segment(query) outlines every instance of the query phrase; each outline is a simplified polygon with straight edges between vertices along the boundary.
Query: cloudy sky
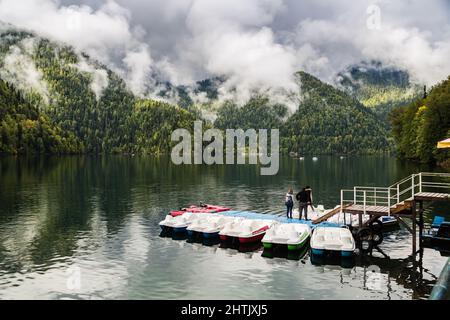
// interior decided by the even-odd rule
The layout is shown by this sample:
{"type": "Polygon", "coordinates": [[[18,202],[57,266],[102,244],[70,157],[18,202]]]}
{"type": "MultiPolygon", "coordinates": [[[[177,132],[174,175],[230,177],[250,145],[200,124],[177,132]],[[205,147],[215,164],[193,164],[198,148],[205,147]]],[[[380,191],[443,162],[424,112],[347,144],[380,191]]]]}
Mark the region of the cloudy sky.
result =
{"type": "Polygon", "coordinates": [[[388,65],[408,70],[415,81],[428,84],[433,84],[447,77],[450,73],[450,0],[374,0],[370,1],[342,0],[329,1],[321,0],[78,0],[0,0],[0,20],[35,31],[48,37],[66,42],[87,53],[121,73],[136,93],[143,93],[151,83],[152,73],[175,84],[190,84],[197,80],[216,75],[227,76],[225,87],[232,88],[238,85],[242,92],[257,88],[264,90],[270,88],[294,89],[293,73],[298,70],[308,71],[330,83],[337,73],[349,65],[374,59],[388,65]]]}

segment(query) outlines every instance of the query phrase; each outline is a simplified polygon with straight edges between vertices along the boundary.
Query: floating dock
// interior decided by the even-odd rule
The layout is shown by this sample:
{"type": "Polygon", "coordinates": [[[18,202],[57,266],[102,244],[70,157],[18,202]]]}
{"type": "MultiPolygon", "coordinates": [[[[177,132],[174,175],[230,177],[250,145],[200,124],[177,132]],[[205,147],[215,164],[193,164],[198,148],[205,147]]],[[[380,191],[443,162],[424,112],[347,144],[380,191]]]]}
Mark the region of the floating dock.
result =
{"type": "Polygon", "coordinates": [[[292,223],[296,223],[305,224],[311,227],[312,230],[319,226],[322,227],[339,227],[344,226],[339,224],[327,222],[322,222],[319,224],[314,224],[313,221],[308,220],[290,219],[286,217],[282,217],[271,214],[264,214],[248,211],[228,211],[224,212],[217,213],[219,214],[231,217],[239,217],[248,219],[261,220],[268,220],[275,221],[281,223],[285,223],[289,224],[292,223]]]}

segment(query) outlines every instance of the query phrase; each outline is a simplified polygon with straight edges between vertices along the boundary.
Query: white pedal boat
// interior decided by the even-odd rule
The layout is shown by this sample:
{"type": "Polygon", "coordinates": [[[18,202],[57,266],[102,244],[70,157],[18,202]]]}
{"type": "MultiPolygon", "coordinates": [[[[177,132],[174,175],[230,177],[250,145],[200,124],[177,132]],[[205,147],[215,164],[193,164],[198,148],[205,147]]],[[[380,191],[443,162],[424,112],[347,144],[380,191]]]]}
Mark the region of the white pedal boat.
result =
{"type": "Polygon", "coordinates": [[[212,221],[208,224],[204,228],[202,233],[204,238],[214,238],[218,237],[220,232],[224,229],[224,227],[230,223],[238,224],[243,222],[241,221],[245,220],[242,218],[228,217],[222,217],[216,221],[212,221]]]}
{"type": "Polygon", "coordinates": [[[171,229],[175,232],[185,232],[187,229],[189,225],[190,225],[195,221],[204,219],[207,214],[201,213],[194,213],[188,212],[184,214],[179,216],[174,217],[171,215],[167,215],[165,219],[159,223],[160,227],[164,230],[171,229]]]}
{"type": "Polygon", "coordinates": [[[251,243],[260,241],[264,236],[266,232],[276,221],[270,220],[260,220],[244,219],[239,222],[234,221],[225,225],[223,229],[219,233],[220,239],[223,241],[227,240],[231,238],[237,238],[241,244],[251,243]]]}
{"type": "Polygon", "coordinates": [[[310,243],[313,255],[323,255],[327,251],[336,251],[341,252],[342,257],[347,257],[352,255],[355,250],[355,241],[351,232],[348,228],[336,228],[316,227],[312,235],[310,243]]]}
{"type": "Polygon", "coordinates": [[[194,233],[202,233],[205,227],[210,223],[211,223],[219,218],[216,214],[210,214],[207,216],[203,218],[205,219],[196,219],[191,223],[187,229],[189,235],[191,235],[194,233]]]}
{"type": "Polygon", "coordinates": [[[302,249],[307,243],[311,235],[311,229],[308,225],[304,224],[293,223],[289,224],[282,223],[280,224],[274,224],[266,233],[262,241],[264,248],[269,249],[273,247],[273,245],[286,245],[289,250],[293,251],[302,249]]]}
{"type": "Polygon", "coordinates": [[[228,217],[221,215],[209,214],[203,219],[198,219],[193,222],[187,229],[188,235],[192,236],[196,233],[202,234],[204,238],[214,238],[218,237],[219,233],[224,227],[226,224],[231,222],[235,220],[240,221],[243,219],[239,218],[228,217]]]}

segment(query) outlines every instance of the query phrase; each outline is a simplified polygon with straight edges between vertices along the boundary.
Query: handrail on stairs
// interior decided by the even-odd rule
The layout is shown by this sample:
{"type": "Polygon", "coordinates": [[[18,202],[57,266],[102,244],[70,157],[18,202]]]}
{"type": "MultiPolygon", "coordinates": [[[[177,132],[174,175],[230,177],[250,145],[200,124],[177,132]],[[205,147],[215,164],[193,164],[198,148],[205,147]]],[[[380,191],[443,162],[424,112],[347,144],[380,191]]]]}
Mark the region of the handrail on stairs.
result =
{"type": "Polygon", "coordinates": [[[351,190],[341,190],[341,212],[344,204],[362,205],[365,214],[368,206],[387,206],[389,209],[389,215],[391,214],[391,210],[406,200],[413,199],[418,193],[422,193],[426,189],[446,189],[446,193],[450,193],[450,173],[436,173],[423,172],[411,175],[388,187],[374,187],[356,186],[351,190]],[[441,182],[433,181],[433,178],[448,179],[447,181],[441,182]],[[347,193],[352,193],[352,197],[345,198],[347,193]]]}

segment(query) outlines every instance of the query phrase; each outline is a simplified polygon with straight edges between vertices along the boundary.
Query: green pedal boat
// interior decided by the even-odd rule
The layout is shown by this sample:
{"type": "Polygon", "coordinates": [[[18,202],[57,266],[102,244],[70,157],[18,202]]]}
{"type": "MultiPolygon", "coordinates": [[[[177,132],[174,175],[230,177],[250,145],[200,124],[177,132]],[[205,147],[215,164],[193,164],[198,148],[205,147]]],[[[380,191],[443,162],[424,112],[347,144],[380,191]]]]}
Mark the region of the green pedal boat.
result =
{"type": "Polygon", "coordinates": [[[299,223],[276,223],[267,231],[262,241],[263,245],[265,249],[270,249],[274,246],[277,245],[287,246],[288,250],[294,251],[301,250],[307,244],[309,239],[311,235],[311,229],[308,225],[299,223]]]}

